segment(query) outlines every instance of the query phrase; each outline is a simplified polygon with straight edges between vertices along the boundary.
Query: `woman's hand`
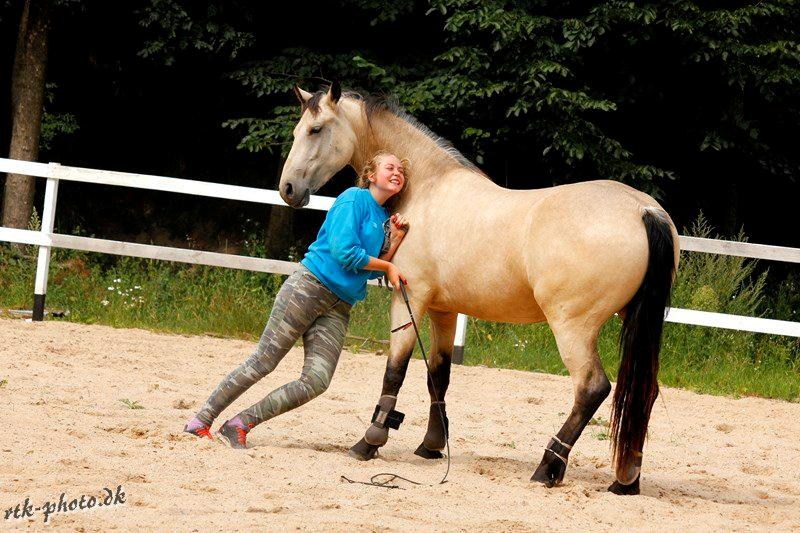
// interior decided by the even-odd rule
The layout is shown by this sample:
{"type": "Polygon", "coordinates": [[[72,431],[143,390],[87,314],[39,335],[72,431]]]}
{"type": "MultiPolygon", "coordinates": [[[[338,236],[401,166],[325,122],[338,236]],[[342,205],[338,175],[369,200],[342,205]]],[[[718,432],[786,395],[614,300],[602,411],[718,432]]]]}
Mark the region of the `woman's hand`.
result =
{"type": "Polygon", "coordinates": [[[407,285],[407,281],[404,276],[400,273],[399,269],[393,264],[389,263],[390,267],[386,270],[386,275],[390,283],[391,283],[395,290],[400,291],[400,283],[407,285]]]}
{"type": "Polygon", "coordinates": [[[409,223],[406,217],[401,214],[397,213],[391,216],[390,239],[399,241],[403,239],[407,232],[409,227],[409,223]]]}

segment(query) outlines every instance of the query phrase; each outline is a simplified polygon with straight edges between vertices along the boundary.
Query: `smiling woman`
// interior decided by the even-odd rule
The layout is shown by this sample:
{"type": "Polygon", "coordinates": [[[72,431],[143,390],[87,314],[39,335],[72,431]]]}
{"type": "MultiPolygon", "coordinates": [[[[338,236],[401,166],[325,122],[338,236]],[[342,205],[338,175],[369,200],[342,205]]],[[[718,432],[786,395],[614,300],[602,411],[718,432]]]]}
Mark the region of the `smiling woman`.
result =
{"type": "Polygon", "coordinates": [[[391,213],[402,196],[408,185],[410,162],[406,159],[401,159],[385,150],[380,150],[366,163],[356,182],[357,186],[363,188],[368,188],[373,183],[382,191],[392,192],[390,196],[382,203],[391,213]],[[374,179],[369,178],[374,175],[374,179]]]}
{"type": "MultiPolygon", "coordinates": [[[[299,379],[284,385],[222,425],[217,434],[219,441],[236,448],[246,448],[246,434],[256,425],[306,403],[326,390],[336,368],[349,322],[351,307],[365,298],[367,281],[385,273],[396,289],[405,279],[390,261],[406,232],[408,224],[402,214],[391,215],[385,204],[402,192],[406,184],[404,164],[393,154],[382,151],[371,158],[359,180],[359,187],[351,187],[338,197],[329,211],[316,239],[301,262],[301,267],[289,276],[277,295],[268,323],[253,354],[219,383],[197,415],[183,429],[199,437],[211,437],[211,425],[221,412],[252,385],[274,369],[301,335],[305,351],[305,362],[299,379]]],[[[324,125],[313,123],[302,131],[304,135],[314,138],[326,135],[324,125]]],[[[302,193],[297,189],[300,204],[307,200],[311,189],[304,186],[302,193]]],[[[305,154],[313,157],[320,145],[313,148],[305,154]]]]}

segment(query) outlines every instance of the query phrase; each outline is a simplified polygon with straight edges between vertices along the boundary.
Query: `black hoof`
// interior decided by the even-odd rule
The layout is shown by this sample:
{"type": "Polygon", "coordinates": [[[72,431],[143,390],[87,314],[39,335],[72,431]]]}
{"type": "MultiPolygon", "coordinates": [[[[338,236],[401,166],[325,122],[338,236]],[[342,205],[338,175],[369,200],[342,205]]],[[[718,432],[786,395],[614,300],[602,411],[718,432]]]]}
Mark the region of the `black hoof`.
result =
{"type": "Polygon", "coordinates": [[[363,437],[357,444],[350,448],[348,455],[358,460],[365,461],[373,459],[376,455],[379,447],[368,443],[367,443],[363,437]]]}
{"type": "Polygon", "coordinates": [[[550,462],[546,456],[537,468],[531,478],[531,482],[539,482],[543,484],[548,488],[554,487],[562,482],[566,470],[566,466],[561,460],[556,458],[550,462]]]}
{"type": "Polygon", "coordinates": [[[628,485],[624,485],[616,481],[610,486],[609,485],[608,491],[618,495],[638,495],[640,492],[640,476],[637,476],[636,480],[632,483],[628,485]]]}
{"type": "Polygon", "coordinates": [[[433,450],[429,450],[421,443],[414,453],[417,455],[426,459],[440,459],[444,457],[441,451],[433,450]]]}

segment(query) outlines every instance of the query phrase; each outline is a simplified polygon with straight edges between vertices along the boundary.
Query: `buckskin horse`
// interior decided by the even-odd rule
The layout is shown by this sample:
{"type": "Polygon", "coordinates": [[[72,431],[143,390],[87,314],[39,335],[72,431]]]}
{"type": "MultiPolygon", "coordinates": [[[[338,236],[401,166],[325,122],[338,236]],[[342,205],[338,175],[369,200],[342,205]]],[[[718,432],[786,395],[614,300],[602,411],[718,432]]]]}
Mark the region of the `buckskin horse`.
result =
{"type": "MultiPolygon", "coordinates": [[[[438,393],[442,409],[449,382],[457,312],[484,320],[517,323],[547,322],[552,330],[562,359],[573,381],[574,399],[572,410],[558,433],[551,438],[531,479],[551,487],[563,481],[571,448],[612,388],[598,356],[597,339],[602,325],[617,312],[622,319],[620,368],[613,398],[610,433],[616,480],[608,489],[617,494],[638,494],[643,448],[652,406],[658,394],[657,371],[664,317],[679,257],[678,234],[669,216],[651,196],[616,181],[592,181],[532,190],[508,190],[497,185],[449,144],[388,100],[343,92],[336,81],[328,89],[312,93],[294,88],[301,103],[301,118],[293,130],[294,140],[282,172],[278,190],[287,205],[302,208],[316,191],[347,164],[358,171],[379,148],[411,161],[412,171],[406,191],[397,206],[413,224],[393,260],[408,281],[408,293],[414,317],[429,315],[432,334],[428,386],[432,398],[427,433],[415,453],[426,458],[441,458],[449,421],[440,417],[432,386],[438,393]]],[[[412,328],[392,333],[381,395],[373,419],[363,439],[351,448],[350,455],[363,460],[371,459],[387,439],[391,419],[416,339],[412,328]]],[[[406,305],[396,290],[391,301],[392,329],[407,321],[406,305]]]]}

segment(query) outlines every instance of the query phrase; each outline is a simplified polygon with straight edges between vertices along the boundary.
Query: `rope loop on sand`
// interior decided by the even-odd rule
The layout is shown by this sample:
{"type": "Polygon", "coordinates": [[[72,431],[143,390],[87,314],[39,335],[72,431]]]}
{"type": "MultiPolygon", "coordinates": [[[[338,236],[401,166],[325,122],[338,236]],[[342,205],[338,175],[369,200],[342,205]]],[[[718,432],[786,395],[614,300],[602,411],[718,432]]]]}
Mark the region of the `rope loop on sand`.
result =
{"type": "Polygon", "coordinates": [[[402,489],[404,488],[392,483],[396,480],[401,480],[416,485],[420,485],[422,484],[396,474],[388,473],[380,473],[372,476],[368,482],[352,480],[343,475],[339,478],[352,484],[361,484],[369,486],[392,489],[402,489]],[[378,481],[375,479],[381,476],[389,476],[385,481],[378,481]]]}

